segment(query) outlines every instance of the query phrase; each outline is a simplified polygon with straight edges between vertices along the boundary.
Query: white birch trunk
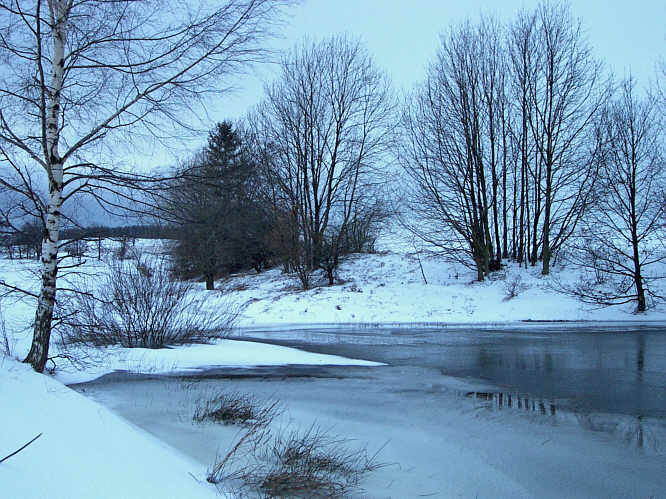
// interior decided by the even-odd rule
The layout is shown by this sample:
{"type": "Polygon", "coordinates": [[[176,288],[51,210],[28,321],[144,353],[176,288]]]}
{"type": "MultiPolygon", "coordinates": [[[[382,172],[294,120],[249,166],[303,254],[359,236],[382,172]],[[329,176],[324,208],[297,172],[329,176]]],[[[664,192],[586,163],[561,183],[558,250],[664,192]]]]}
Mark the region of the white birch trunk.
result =
{"type": "Polygon", "coordinates": [[[35,319],[32,345],[25,362],[30,363],[37,372],[43,371],[48,357],[52,320],[56,297],[57,263],[60,218],[63,199],[63,163],[58,151],[60,127],[59,121],[61,93],[64,77],[64,55],[66,40],[67,19],[71,5],[70,0],[48,0],[50,13],[53,39],[53,54],[51,80],[49,88],[45,89],[47,106],[45,130],[45,160],[49,183],[49,198],[45,224],[45,231],[42,244],[41,269],[41,286],[35,319]]]}

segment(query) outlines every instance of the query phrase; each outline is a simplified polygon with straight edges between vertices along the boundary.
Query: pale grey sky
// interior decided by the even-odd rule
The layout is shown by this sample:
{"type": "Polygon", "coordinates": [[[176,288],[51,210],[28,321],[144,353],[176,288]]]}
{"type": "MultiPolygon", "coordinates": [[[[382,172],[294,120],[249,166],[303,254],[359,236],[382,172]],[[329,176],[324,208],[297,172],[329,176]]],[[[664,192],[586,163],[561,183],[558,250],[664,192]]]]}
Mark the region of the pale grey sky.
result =
{"type": "MultiPolygon", "coordinates": [[[[469,18],[477,20],[481,13],[492,13],[509,20],[522,8],[534,8],[539,2],[531,0],[306,0],[291,10],[287,26],[276,46],[286,50],[306,36],[314,39],[345,32],[361,38],[376,61],[391,77],[397,88],[408,87],[423,78],[426,65],[435,53],[439,43],[439,34],[451,25],[469,18]]],[[[606,61],[620,78],[630,69],[640,83],[653,77],[657,60],[666,58],[666,0],[575,0],[570,3],[575,16],[581,18],[597,55],[606,61]]],[[[261,97],[261,85],[253,78],[246,78],[245,88],[230,98],[238,104],[228,103],[228,112],[235,116],[242,115],[247,107],[261,97]]],[[[266,78],[271,73],[263,69],[260,76],[266,78]]]]}
{"type": "MultiPolygon", "coordinates": [[[[453,23],[461,22],[467,18],[478,19],[481,13],[495,14],[504,19],[511,19],[522,8],[532,9],[538,4],[537,0],[305,0],[289,10],[286,24],[279,39],[272,43],[276,49],[287,50],[304,38],[317,39],[339,33],[347,33],[361,38],[378,65],[388,73],[398,90],[407,89],[424,77],[426,66],[434,55],[439,45],[439,35],[453,23]]],[[[618,77],[624,77],[630,70],[642,87],[655,77],[655,67],[658,61],[666,59],[666,0],[572,0],[571,5],[574,15],[581,18],[597,55],[605,61],[618,77]]],[[[263,82],[270,79],[276,68],[265,65],[242,77],[236,84],[239,90],[210,103],[208,116],[213,122],[241,117],[262,98],[263,82]]]]}

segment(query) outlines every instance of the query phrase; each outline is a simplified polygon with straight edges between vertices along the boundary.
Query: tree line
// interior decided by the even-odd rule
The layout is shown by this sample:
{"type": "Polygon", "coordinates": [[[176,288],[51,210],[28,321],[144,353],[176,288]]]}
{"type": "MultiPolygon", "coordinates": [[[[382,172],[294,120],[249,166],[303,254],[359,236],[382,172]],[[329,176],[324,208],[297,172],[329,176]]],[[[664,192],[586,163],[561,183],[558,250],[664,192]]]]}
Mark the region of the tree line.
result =
{"type": "Polygon", "coordinates": [[[575,267],[587,277],[566,290],[589,302],[608,304],[635,301],[639,311],[645,310],[654,272],[643,269],[663,259],[664,181],[663,171],[664,111],[656,91],[639,96],[631,77],[617,84],[593,53],[581,22],[573,17],[567,4],[545,2],[506,23],[487,17],[453,26],[442,35],[440,49],[428,68],[426,77],[399,105],[386,79],[358,41],[342,36],[300,45],[282,59],[279,78],[266,87],[265,98],[234,131],[230,123],[220,123],[210,136],[207,148],[192,161],[203,169],[206,180],[216,175],[218,184],[207,186],[210,204],[180,185],[174,205],[207,213],[198,225],[200,236],[192,236],[195,225],[188,225],[178,249],[183,267],[195,271],[193,244],[205,249],[207,282],[229,270],[281,262],[286,272],[296,272],[304,288],[310,287],[314,270],[323,269],[331,285],[340,259],[349,252],[367,250],[389,215],[398,214],[402,225],[431,248],[474,269],[480,282],[509,261],[539,268],[547,276],[556,257],[575,267]]]}
{"type": "Polygon", "coordinates": [[[587,273],[589,280],[568,290],[587,300],[608,304],[635,300],[639,311],[646,310],[646,266],[663,260],[664,196],[664,109],[655,90],[640,97],[631,77],[617,85],[594,56],[580,20],[574,19],[567,4],[542,2],[535,10],[521,12],[508,24],[489,18],[453,26],[442,36],[441,45],[424,81],[408,97],[400,119],[401,138],[398,157],[406,177],[406,226],[422,240],[439,249],[442,253],[475,269],[480,282],[500,267],[506,258],[527,266],[540,266],[543,275],[549,275],[554,257],[569,255],[568,262],[587,273]]]}

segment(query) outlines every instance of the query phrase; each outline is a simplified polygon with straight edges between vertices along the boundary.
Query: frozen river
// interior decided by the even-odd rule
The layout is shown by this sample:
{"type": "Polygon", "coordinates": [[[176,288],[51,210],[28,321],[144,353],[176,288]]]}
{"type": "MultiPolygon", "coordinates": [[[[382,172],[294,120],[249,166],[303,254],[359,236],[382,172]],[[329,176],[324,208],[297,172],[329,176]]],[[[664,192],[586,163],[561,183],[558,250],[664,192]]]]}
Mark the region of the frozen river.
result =
{"type": "Polygon", "coordinates": [[[333,354],[382,362],[395,366],[425,367],[439,371],[444,375],[487,382],[495,386],[498,392],[506,391],[557,401],[559,405],[583,412],[600,412],[636,416],[666,418],[666,326],[602,325],[574,328],[559,324],[529,324],[521,327],[477,327],[471,330],[469,326],[443,327],[352,327],[256,329],[241,331],[238,336],[244,339],[258,339],[276,344],[292,346],[319,353],[333,354]]]}
{"type": "Polygon", "coordinates": [[[380,460],[391,465],[374,473],[362,484],[367,491],[359,497],[395,498],[428,497],[666,497],[666,334],[656,327],[609,327],[572,330],[563,326],[517,327],[513,328],[347,327],[245,329],[238,336],[328,353],[384,362],[384,367],[316,367],[296,366],[244,369],[216,368],[193,375],[140,376],[117,373],[75,387],[200,462],[209,464],[231,444],[237,430],[232,427],[192,424],[192,412],[197,400],[223,390],[248,392],[265,399],[280,399],[287,410],[284,423],[306,426],[315,423],[333,433],[365,443],[370,451],[381,449],[380,460]]]}

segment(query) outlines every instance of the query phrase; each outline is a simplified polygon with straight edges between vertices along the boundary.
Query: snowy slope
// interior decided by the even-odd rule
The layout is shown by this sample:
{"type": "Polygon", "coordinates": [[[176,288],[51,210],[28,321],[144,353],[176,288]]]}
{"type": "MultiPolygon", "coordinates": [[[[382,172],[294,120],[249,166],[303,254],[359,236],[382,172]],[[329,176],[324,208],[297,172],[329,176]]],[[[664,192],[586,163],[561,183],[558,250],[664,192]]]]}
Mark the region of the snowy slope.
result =
{"type": "Polygon", "coordinates": [[[0,399],[2,403],[2,424],[0,428],[0,454],[3,458],[41,432],[41,437],[25,449],[0,465],[0,496],[7,498],[86,498],[109,499],[138,497],[151,498],[219,497],[215,489],[201,479],[206,473],[201,466],[102,407],[71,390],[52,378],[34,373],[29,367],[5,358],[0,358],[0,399]]]}
{"type": "Polygon", "coordinates": [[[578,275],[567,269],[558,269],[552,277],[541,277],[539,268],[520,269],[513,265],[484,282],[474,282],[475,273],[463,267],[450,264],[437,257],[419,257],[409,253],[388,251],[381,254],[353,255],[341,265],[338,274],[340,284],[330,287],[324,284],[307,291],[299,290],[296,280],[276,269],[257,275],[252,273],[234,277],[218,284],[218,293],[233,297],[236,302],[247,304],[242,314],[240,324],[245,326],[274,323],[367,323],[420,322],[491,323],[532,320],[615,321],[619,320],[666,321],[666,308],[659,306],[639,315],[633,313],[634,305],[630,304],[608,307],[596,307],[584,304],[572,297],[556,291],[559,283],[576,281],[578,275]],[[508,299],[509,288],[516,282],[517,296],[508,299]]]}
{"type": "MultiPolygon", "coordinates": [[[[0,458],[19,448],[37,434],[42,433],[41,437],[21,452],[0,465],[0,498],[19,498],[191,498],[220,497],[204,480],[206,469],[97,404],[73,391],[50,376],[37,374],[27,366],[7,357],[0,357],[0,399],[2,403],[2,424],[0,428],[0,458]]],[[[349,360],[340,357],[302,352],[295,349],[257,343],[222,340],[213,345],[200,345],[158,350],[135,349],[131,351],[116,349],[104,355],[104,363],[93,365],[84,371],[74,372],[66,370],[58,372],[58,378],[68,382],[88,380],[116,369],[153,373],[179,371],[213,365],[244,367],[260,365],[306,364],[315,365],[378,365],[371,362],[349,360]]]]}

